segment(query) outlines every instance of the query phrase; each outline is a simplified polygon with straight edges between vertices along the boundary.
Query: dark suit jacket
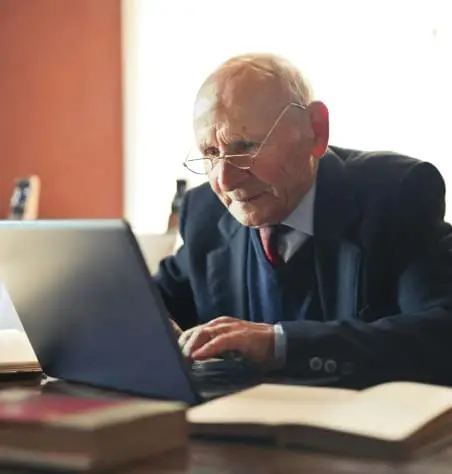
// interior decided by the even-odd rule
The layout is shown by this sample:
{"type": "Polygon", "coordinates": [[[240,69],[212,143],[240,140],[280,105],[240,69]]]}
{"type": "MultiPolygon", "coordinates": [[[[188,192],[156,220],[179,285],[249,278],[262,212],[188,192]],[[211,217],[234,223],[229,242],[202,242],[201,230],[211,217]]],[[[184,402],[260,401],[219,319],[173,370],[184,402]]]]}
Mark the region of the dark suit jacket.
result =
{"type": "MultiPolygon", "coordinates": [[[[287,373],[302,377],[325,376],[311,363],[314,356],[322,361],[333,360],[345,385],[349,383],[365,385],[391,379],[406,379],[445,383],[452,382],[452,228],[443,221],[445,206],[445,188],[443,180],[436,168],[428,163],[392,153],[368,153],[331,147],[320,162],[314,211],[315,273],[320,294],[322,313],[316,321],[293,321],[281,322],[287,336],[287,373]]],[[[166,259],[161,263],[157,278],[164,300],[171,315],[184,328],[224,315],[248,319],[245,270],[248,230],[235,221],[206,184],[187,192],[180,216],[180,230],[185,244],[175,256],[166,259]]]]}

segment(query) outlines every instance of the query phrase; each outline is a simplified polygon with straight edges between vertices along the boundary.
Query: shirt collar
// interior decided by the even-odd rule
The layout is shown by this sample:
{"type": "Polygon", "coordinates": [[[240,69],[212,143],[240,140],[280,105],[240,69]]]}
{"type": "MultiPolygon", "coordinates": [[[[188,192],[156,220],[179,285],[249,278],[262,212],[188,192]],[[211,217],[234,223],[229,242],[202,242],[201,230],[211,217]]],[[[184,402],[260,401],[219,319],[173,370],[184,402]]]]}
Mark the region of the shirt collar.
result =
{"type": "Polygon", "coordinates": [[[282,223],[287,226],[294,229],[299,232],[312,236],[314,235],[314,203],[316,191],[316,183],[314,182],[307,194],[302,199],[294,210],[282,223]]]}

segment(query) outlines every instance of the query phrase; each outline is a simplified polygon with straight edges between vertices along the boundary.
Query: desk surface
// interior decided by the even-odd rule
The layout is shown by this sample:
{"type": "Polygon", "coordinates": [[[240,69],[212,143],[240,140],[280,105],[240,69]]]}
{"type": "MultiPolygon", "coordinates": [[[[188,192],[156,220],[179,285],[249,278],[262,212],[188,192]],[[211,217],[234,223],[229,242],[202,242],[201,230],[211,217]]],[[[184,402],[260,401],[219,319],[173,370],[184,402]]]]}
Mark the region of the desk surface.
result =
{"type": "MultiPolygon", "coordinates": [[[[429,456],[403,463],[397,463],[372,460],[348,458],[334,455],[297,449],[281,449],[267,445],[260,445],[253,443],[226,442],[191,439],[187,450],[168,451],[154,457],[148,461],[116,471],[119,474],[165,473],[180,474],[268,474],[278,473],[289,474],[295,473],[318,474],[330,473],[351,474],[447,474],[452,473],[452,446],[442,449],[429,456]]],[[[16,470],[16,474],[28,473],[33,471],[23,470],[16,470]]],[[[0,469],[0,474],[12,472],[0,469]]]]}
{"type": "MultiPolygon", "coordinates": [[[[418,460],[403,464],[399,464],[367,460],[360,460],[303,451],[292,451],[254,445],[242,445],[230,443],[204,442],[193,440],[186,452],[180,451],[170,451],[154,457],[150,460],[122,470],[111,471],[111,474],[265,474],[417,474],[450,474],[452,470],[452,448],[438,453],[428,458],[418,460]]],[[[0,474],[42,474],[48,471],[34,471],[23,469],[13,471],[0,469],[0,474]]]]}
{"type": "Polygon", "coordinates": [[[188,452],[170,452],[157,456],[150,462],[128,469],[124,474],[158,473],[187,474],[271,474],[275,473],[290,474],[294,473],[319,474],[335,473],[348,474],[444,474],[452,472],[452,449],[445,450],[427,458],[417,460],[402,464],[389,463],[369,460],[359,460],[303,451],[287,450],[255,445],[241,445],[232,443],[204,442],[194,440],[190,444],[188,452]]]}

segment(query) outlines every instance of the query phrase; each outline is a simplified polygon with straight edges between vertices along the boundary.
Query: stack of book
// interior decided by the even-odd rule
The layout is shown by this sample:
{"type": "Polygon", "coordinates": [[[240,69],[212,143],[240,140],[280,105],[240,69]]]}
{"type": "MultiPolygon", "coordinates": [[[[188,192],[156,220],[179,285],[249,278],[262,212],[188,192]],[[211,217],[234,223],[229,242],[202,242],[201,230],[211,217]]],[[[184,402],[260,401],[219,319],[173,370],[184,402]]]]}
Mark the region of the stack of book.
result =
{"type": "Polygon", "coordinates": [[[172,449],[183,448],[187,445],[189,432],[185,406],[178,403],[146,400],[129,397],[103,398],[88,398],[77,396],[44,393],[39,390],[26,388],[0,390],[0,465],[50,470],[51,469],[77,471],[103,470],[123,466],[146,459],[157,453],[172,449]]]}

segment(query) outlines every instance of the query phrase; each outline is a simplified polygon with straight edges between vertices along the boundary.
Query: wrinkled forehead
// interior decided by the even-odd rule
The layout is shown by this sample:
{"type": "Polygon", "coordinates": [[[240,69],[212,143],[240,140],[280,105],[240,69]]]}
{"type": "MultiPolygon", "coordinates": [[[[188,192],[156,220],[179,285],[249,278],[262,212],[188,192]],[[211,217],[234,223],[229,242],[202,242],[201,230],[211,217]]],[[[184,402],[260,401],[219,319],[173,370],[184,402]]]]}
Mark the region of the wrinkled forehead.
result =
{"type": "Polygon", "coordinates": [[[240,77],[229,81],[213,80],[201,89],[194,106],[193,121],[194,130],[197,143],[206,143],[213,140],[219,134],[233,138],[249,138],[263,134],[270,128],[281,105],[284,101],[280,90],[273,81],[244,77],[240,77]]]}
{"type": "Polygon", "coordinates": [[[196,114],[194,117],[194,132],[197,143],[209,143],[217,141],[218,136],[222,136],[224,141],[251,136],[258,134],[265,129],[265,122],[255,107],[251,104],[242,104],[238,103],[235,107],[225,108],[224,105],[216,101],[212,101],[201,99],[196,107],[196,114]]]}

